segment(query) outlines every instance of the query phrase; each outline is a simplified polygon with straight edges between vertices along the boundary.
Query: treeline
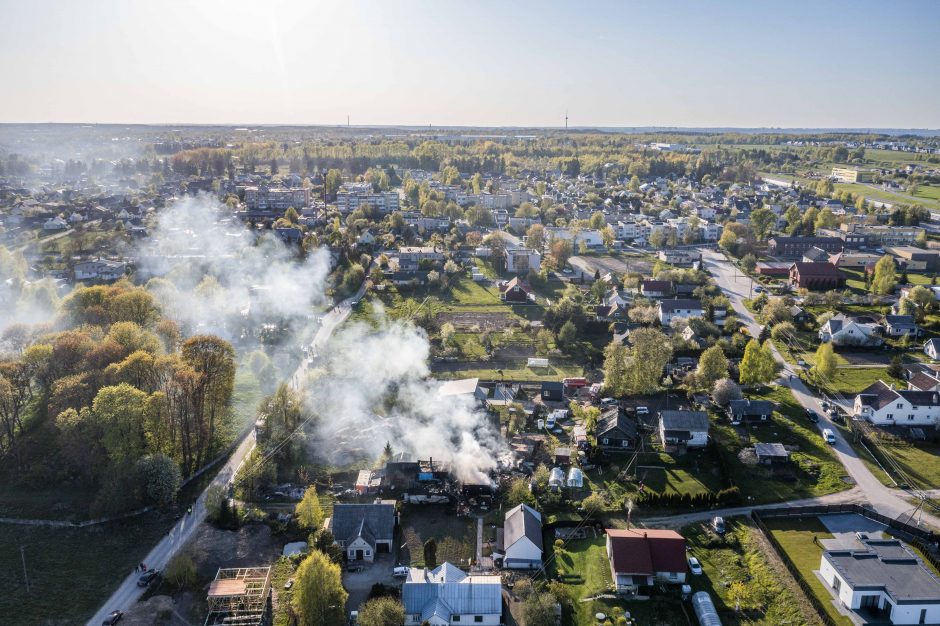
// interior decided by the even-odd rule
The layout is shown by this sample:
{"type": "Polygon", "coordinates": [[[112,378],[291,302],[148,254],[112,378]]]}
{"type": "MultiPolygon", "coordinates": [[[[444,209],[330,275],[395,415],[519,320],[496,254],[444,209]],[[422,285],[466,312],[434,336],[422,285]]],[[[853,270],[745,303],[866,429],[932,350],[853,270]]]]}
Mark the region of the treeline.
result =
{"type": "Polygon", "coordinates": [[[181,478],[201,467],[222,449],[229,422],[235,371],[235,354],[231,345],[215,336],[201,335],[183,339],[174,321],[163,317],[153,296],[145,289],[123,280],[111,286],[78,287],[63,300],[56,321],[50,324],[8,326],[2,337],[10,353],[0,365],[0,469],[8,482],[37,487],[62,483],[100,490],[95,510],[111,512],[149,503],[168,504],[174,500],[181,478]]]}

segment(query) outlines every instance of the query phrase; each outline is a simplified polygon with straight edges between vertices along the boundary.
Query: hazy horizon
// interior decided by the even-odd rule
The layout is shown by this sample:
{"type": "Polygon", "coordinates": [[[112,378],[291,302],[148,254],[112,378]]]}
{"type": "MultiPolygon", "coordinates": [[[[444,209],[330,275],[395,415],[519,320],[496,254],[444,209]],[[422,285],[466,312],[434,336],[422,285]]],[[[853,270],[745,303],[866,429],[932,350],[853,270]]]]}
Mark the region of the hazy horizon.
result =
{"type": "Polygon", "coordinates": [[[564,128],[566,112],[573,128],[768,129],[940,129],[940,36],[940,2],[782,2],[768,3],[668,1],[654,5],[599,2],[585,6],[555,2],[542,3],[320,2],[273,1],[262,5],[241,0],[143,2],[38,0],[30,3],[0,0],[4,24],[0,41],[0,77],[11,95],[0,103],[0,123],[90,123],[184,125],[344,126],[348,115],[353,127],[564,128]],[[904,38],[892,33],[903,23],[904,38]]]}

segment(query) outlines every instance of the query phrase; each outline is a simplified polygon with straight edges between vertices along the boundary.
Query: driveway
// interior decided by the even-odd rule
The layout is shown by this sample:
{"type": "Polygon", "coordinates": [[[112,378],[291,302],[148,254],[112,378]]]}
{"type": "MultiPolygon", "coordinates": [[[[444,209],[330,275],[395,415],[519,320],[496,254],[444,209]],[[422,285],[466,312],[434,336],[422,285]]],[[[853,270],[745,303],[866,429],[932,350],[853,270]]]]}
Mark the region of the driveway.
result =
{"type": "Polygon", "coordinates": [[[343,571],[342,582],[349,595],[346,605],[347,613],[358,610],[362,603],[366,601],[374,585],[379,584],[390,586],[400,587],[402,581],[393,577],[393,569],[395,565],[395,558],[390,554],[379,554],[373,563],[362,563],[362,571],[354,572],[343,571]]]}

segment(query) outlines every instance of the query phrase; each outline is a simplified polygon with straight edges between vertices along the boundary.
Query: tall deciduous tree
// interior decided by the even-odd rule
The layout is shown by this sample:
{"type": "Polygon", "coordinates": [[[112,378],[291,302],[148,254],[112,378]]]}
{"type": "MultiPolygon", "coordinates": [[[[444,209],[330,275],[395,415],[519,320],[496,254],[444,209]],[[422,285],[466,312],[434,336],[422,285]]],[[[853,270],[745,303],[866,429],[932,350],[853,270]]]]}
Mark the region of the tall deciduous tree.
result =
{"type": "Polygon", "coordinates": [[[897,280],[895,264],[893,259],[890,256],[886,255],[876,263],[871,288],[872,292],[879,295],[884,295],[892,293],[895,287],[897,280]]]}
{"type": "Polygon", "coordinates": [[[298,520],[298,524],[303,528],[314,530],[318,529],[323,522],[324,515],[315,486],[311,486],[306,489],[303,499],[295,506],[295,511],[298,520]]]}
{"type": "Polygon", "coordinates": [[[751,339],[746,346],[739,370],[740,374],[740,379],[743,384],[764,384],[773,380],[777,371],[777,365],[771,350],[769,341],[762,346],[757,339],[751,339]]]}
{"type": "Polygon", "coordinates": [[[710,389],[717,380],[728,377],[728,360],[720,346],[714,345],[703,352],[699,360],[698,367],[696,371],[696,381],[700,388],[706,389],[710,389]]]}
{"type": "Polygon", "coordinates": [[[604,387],[607,393],[614,396],[622,396],[628,393],[627,365],[628,353],[627,347],[618,341],[614,341],[607,346],[604,351],[605,358],[604,365],[604,387]]]}
{"type": "Polygon", "coordinates": [[[292,600],[292,609],[297,618],[299,626],[333,626],[344,623],[345,605],[348,595],[342,585],[339,566],[331,561],[326,555],[317,550],[312,550],[296,570],[295,577],[296,584],[292,600]]]}
{"type": "Polygon", "coordinates": [[[820,344],[815,353],[815,361],[813,369],[817,376],[826,381],[831,381],[836,373],[836,362],[831,342],[825,342],[820,344]]]}
{"type": "Polygon", "coordinates": [[[405,615],[404,608],[401,602],[394,598],[388,596],[370,599],[362,605],[359,610],[358,622],[359,626],[402,626],[404,623],[405,615]]]}
{"type": "Polygon", "coordinates": [[[659,389],[663,371],[673,354],[672,344],[664,334],[658,330],[651,328],[641,328],[633,331],[630,335],[629,340],[632,345],[627,359],[627,385],[630,393],[641,395],[653,393],[659,389]]]}

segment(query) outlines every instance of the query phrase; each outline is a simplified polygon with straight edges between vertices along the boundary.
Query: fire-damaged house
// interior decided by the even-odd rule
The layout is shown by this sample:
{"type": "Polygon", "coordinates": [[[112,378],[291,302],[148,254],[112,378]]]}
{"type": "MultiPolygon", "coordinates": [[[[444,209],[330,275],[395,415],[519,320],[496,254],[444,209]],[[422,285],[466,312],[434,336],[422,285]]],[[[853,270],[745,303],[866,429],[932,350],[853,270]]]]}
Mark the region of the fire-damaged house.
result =
{"type": "Polygon", "coordinates": [[[391,551],[396,517],[394,500],[377,501],[373,504],[334,504],[332,516],[324,522],[324,526],[333,533],[336,544],[343,548],[349,561],[360,561],[373,562],[376,553],[387,553],[391,551]]]}

